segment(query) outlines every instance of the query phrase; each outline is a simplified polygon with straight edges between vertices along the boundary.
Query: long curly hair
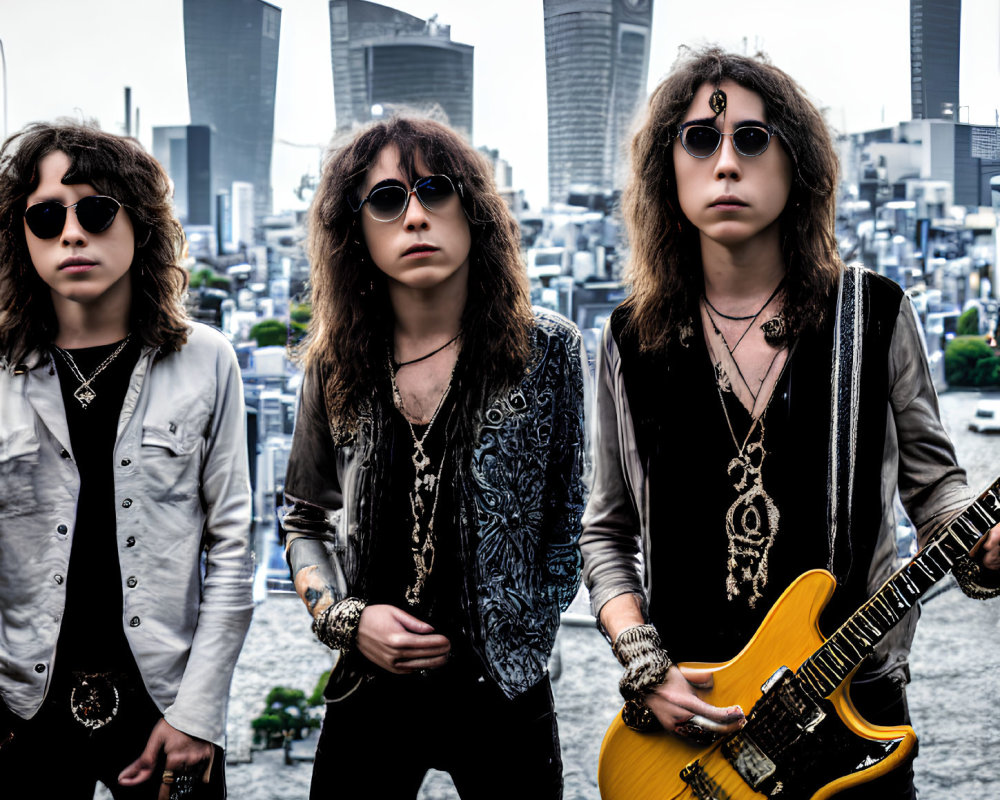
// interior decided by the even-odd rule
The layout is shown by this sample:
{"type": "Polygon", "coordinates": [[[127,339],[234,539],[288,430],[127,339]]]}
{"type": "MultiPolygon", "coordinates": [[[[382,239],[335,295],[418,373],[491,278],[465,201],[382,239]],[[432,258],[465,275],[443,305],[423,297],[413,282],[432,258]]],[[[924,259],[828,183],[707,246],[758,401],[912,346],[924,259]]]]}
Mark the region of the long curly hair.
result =
{"type": "Polygon", "coordinates": [[[325,377],[325,400],[332,427],[348,432],[356,428],[357,416],[375,392],[378,379],[385,374],[393,318],[385,277],[369,257],[357,211],[359,195],[368,171],[386,146],[395,145],[400,155],[400,167],[411,184],[420,176],[415,163],[420,159],[431,174],[446,174],[456,183],[471,232],[470,266],[467,299],[461,322],[463,353],[454,379],[463,389],[466,421],[496,391],[514,385],[523,374],[529,353],[533,318],[526,272],[521,257],[518,225],[495,188],[491,168],[484,158],[456,133],[442,123],[415,116],[396,116],[371,124],[341,146],[334,146],[325,159],[321,180],[309,213],[307,249],[311,264],[310,283],[313,322],[299,354],[306,367],[318,367],[325,377]]]}
{"type": "Polygon", "coordinates": [[[49,345],[59,332],[49,288],[41,279],[32,265],[25,237],[23,217],[27,198],[39,185],[38,163],[55,150],[67,154],[71,166],[61,182],[68,184],[87,183],[122,204],[135,229],[135,251],[130,269],[132,285],[130,331],[146,345],[159,348],[161,354],[183,347],[190,325],[181,300],[187,285],[187,271],[179,265],[185,251],[184,233],[174,214],[169,179],[157,161],[144,150],[137,140],[103,132],[94,125],[70,123],[33,123],[9,138],[0,150],[0,353],[13,364],[35,349],[49,345]]]}
{"type": "Polygon", "coordinates": [[[788,201],[779,219],[782,253],[786,269],[784,313],[790,334],[817,328],[823,321],[828,298],[843,268],[834,233],[838,161],[824,118],[795,81],[760,55],[753,58],[736,55],[714,47],[682,55],[668,76],[654,89],[631,145],[631,176],[623,194],[623,209],[631,249],[626,275],[633,289],[624,304],[643,350],[661,350],[693,314],[704,285],[698,231],[681,212],[671,149],[679,127],[698,89],[705,83],[716,86],[727,78],[762,97],[767,121],[773,127],[793,162],[793,180],[788,201]]]}

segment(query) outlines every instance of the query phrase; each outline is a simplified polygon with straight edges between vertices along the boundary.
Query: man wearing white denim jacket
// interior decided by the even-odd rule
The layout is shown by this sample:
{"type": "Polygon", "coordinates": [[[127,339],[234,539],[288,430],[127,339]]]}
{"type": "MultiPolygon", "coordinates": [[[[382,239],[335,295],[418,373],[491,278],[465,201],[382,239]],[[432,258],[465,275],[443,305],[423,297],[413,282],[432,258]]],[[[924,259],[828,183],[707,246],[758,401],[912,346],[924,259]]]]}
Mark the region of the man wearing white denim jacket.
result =
{"type": "Polygon", "coordinates": [[[224,798],[221,755],[229,684],[251,617],[250,501],[242,383],[233,348],[218,331],[186,319],[180,301],[185,279],[177,264],[184,240],[171,210],[167,177],[137,143],[83,126],[33,125],[11,139],[0,156],[0,214],[6,235],[0,245],[0,569],[0,776],[46,797],[90,796],[99,780],[118,798],[224,798]]]}

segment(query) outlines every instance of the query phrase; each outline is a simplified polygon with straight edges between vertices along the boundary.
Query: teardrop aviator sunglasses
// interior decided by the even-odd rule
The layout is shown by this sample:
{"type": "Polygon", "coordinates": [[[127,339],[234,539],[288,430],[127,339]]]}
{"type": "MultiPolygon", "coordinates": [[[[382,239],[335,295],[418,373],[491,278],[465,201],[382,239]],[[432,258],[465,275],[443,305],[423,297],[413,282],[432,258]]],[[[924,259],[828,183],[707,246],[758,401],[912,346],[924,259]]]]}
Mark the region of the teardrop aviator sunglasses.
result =
{"type": "Polygon", "coordinates": [[[370,216],[375,220],[381,222],[393,222],[405,213],[411,196],[415,195],[422,206],[430,212],[437,212],[456,192],[455,185],[447,175],[436,174],[418,178],[410,190],[402,182],[392,179],[380,182],[371,191],[357,206],[351,203],[353,210],[358,213],[367,203],[370,216]]]}
{"type": "Polygon", "coordinates": [[[771,136],[777,133],[771,126],[759,125],[743,125],[737,128],[731,133],[724,133],[712,126],[694,122],[682,124],[678,130],[678,136],[685,151],[695,158],[703,159],[712,156],[719,149],[723,136],[732,136],[732,144],[737,153],[746,157],[754,157],[763,154],[768,148],[771,136]]]}
{"type": "Polygon", "coordinates": [[[110,227],[122,205],[116,200],[110,197],[101,195],[93,195],[85,197],[70,205],[65,205],[53,200],[33,204],[24,211],[24,219],[32,233],[39,239],[49,239],[59,236],[63,231],[68,210],[74,208],[79,224],[88,232],[94,234],[101,233],[110,227]]]}

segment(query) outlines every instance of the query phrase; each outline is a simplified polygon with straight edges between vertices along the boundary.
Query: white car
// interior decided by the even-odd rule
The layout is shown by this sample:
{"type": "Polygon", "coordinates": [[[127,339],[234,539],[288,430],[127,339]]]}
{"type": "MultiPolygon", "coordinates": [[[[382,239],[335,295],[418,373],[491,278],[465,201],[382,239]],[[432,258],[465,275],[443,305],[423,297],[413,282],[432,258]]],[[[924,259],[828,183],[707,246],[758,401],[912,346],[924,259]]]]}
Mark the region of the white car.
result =
{"type": "Polygon", "coordinates": [[[976,405],[972,418],[968,426],[970,430],[978,432],[1000,431],[1000,400],[980,400],[976,405]]]}

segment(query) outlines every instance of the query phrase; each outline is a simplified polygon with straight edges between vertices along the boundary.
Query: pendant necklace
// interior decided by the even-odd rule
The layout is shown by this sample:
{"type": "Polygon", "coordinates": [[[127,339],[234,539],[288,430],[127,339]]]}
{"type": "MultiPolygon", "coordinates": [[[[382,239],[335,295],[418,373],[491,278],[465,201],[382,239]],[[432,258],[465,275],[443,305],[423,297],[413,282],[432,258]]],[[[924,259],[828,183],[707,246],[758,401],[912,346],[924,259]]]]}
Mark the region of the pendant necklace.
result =
{"type": "Polygon", "coordinates": [[[413,523],[411,544],[416,576],[414,584],[406,589],[405,596],[410,607],[418,605],[427,579],[433,568],[435,552],[434,521],[440,492],[441,478],[447,454],[443,455],[436,471],[432,469],[432,462],[425,449],[428,438],[451,390],[457,361],[453,366],[448,382],[422,435],[418,437],[412,423],[405,413],[402,398],[395,378],[394,361],[389,355],[389,372],[394,404],[407,423],[414,447],[411,459],[415,471],[414,484],[409,496],[413,523]],[[426,525],[426,532],[423,537],[421,521],[429,504],[430,510],[426,525]]]}
{"type": "Polygon", "coordinates": [[[96,368],[90,376],[85,378],[72,356],[69,352],[53,344],[53,347],[66,363],[74,377],[80,382],[79,387],[72,393],[85,411],[98,395],[91,384],[99,374],[106,369],[124,349],[130,340],[131,334],[128,334],[115,350],[96,368]]]}
{"type": "MultiPolygon", "coordinates": [[[[706,312],[713,326],[714,331],[719,335],[730,354],[732,362],[741,380],[755,402],[761,387],[755,392],[751,387],[743,374],[735,356],[735,352],[758,318],[771,303],[780,291],[784,283],[783,277],[761,307],[752,315],[735,316],[722,313],[712,304],[704,292],[701,297],[706,305],[706,312]],[[734,346],[730,348],[716,321],[715,316],[734,321],[750,320],[748,324],[734,346]]],[[[772,341],[773,335],[769,335],[774,326],[770,326],[765,332],[765,341],[772,346],[777,346],[777,342],[772,341]]],[[[778,356],[784,348],[779,348],[764,374],[766,378],[778,356]]],[[[783,318],[777,317],[763,324],[768,326],[780,318],[782,325],[780,330],[784,331],[783,318]]]]}

